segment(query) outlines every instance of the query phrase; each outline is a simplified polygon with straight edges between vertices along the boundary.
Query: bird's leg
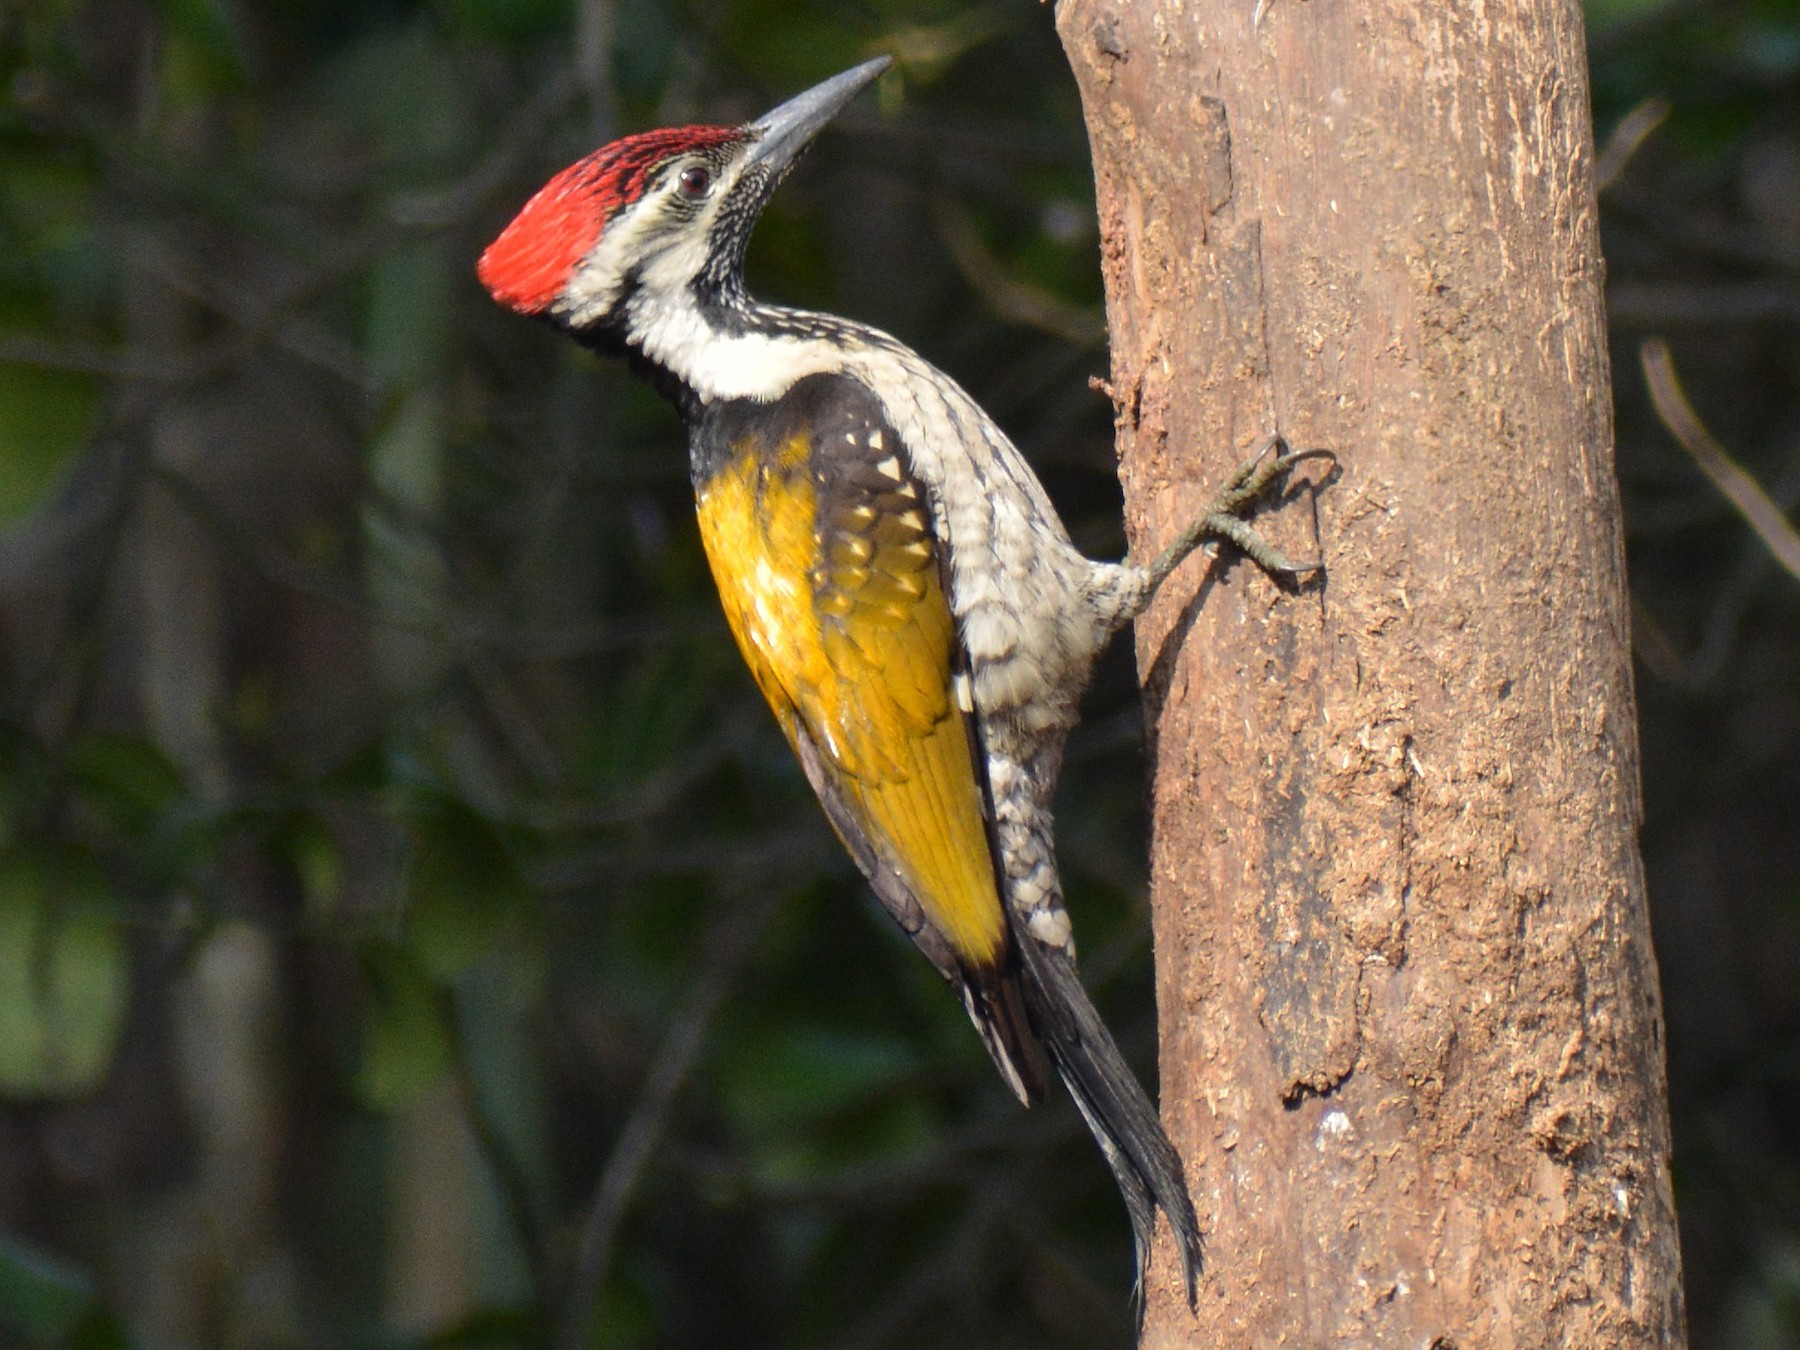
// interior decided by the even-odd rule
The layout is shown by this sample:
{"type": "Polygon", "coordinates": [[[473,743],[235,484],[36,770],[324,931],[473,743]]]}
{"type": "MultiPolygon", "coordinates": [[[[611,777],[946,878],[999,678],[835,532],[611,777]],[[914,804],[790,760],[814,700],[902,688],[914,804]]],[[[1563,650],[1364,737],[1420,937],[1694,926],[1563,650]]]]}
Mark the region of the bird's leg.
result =
{"type": "Polygon", "coordinates": [[[1143,596],[1146,604],[1167,577],[1200,545],[1209,540],[1228,540],[1271,576],[1292,580],[1324,570],[1322,561],[1294,562],[1260,535],[1243,517],[1259,498],[1296,463],[1309,458],[1332,457],[1330,450],[1291,450],[1279,434],[1272,435],[1229,478],[1212,503],[1145,571],[1148,583],[1143,596]]]}

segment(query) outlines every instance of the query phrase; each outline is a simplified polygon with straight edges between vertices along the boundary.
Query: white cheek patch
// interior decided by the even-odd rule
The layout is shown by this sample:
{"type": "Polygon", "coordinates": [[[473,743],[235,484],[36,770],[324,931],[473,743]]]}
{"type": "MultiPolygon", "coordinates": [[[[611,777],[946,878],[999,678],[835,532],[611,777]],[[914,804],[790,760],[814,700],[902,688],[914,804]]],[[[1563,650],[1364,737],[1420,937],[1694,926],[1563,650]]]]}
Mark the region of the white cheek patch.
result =
{"type": "Polygon", "coordinates": [[[642,290],[649,295],[674,295],[684,289],[705,266],[708,256],[711,219],[716,213],[716,203],[697,223],[679,225],[677,233],[663,235],[663,246],[649,257],[640,274],[642,290]]]}
{"type": "Polygon", "coordinates": [[[612,309],[621,291],[626,271],[649,228],[648,212],[625,212],[615,216],[605,229],[599,242],[575,269],[551,312],[577,328],[596,321],[612,309]]]}
{"type": "Polygon", "coordinates": [[[636,204],[617,213],[607,225],[598,243],[574,270],[552,312],[577,328],[598,320],[614,309],[623,292],[627,275],[637,266],[642,289],[653,294],[676,294],[705,264],[710,227],[731,184],[723,180],[695,221],[682,220],[663,183],[650,188],[636,204]]]}

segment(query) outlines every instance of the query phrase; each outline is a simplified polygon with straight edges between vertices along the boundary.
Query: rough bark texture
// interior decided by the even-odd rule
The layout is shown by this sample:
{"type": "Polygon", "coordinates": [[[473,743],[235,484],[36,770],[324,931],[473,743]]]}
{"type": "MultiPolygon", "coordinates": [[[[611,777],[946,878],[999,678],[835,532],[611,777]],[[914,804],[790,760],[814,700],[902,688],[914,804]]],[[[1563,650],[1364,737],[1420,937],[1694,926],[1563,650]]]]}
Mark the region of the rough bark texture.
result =
{"type": "Polygon", "coordinates": [[[1081,86],[1096,160],[1124,477],[1134,548],[1166,542],[1264,432],[1337,451],[1337,479],[1299,487],[1259,522],[1297,558],[1323,553],[1326,584],[1288,596],[1242,562],[1189,562],[1137,631],[1155,742],[1153,867],[1163,1023],[1162,1099],[1210,1238],[1197,1325],[1179,1302],[1165,1233],[1144,1341],[1153,1346],[1623,1347],[1681,1345],[1684,1333],[1668,1156],[1661,1017],[1637,845],[1638,769],[1582,29],[1575,0],[1465,5],[1275,1],[1257,26],[1251,0],[1062,0],[1057,22],[1081,86]]]}

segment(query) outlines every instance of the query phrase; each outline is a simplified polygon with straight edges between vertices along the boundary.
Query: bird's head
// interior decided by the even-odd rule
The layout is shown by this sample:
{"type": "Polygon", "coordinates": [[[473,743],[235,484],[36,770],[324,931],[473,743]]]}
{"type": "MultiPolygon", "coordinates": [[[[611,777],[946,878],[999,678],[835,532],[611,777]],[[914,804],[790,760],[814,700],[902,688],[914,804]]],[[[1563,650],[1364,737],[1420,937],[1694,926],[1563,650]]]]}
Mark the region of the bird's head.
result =
{"type": "Polygon", "coordinates": [[[750,124],[735,127],[693,126],[640,133],[611,143],[559,173],[529,201],[482,255],[476,271],[497,301],[521,313],[545,318],[584,337],[642,347],[648,334],[743,303],[742,266],[750,232],[777,185],[821,129],[891,63],[882,56],[813,87],[750,124]]]}

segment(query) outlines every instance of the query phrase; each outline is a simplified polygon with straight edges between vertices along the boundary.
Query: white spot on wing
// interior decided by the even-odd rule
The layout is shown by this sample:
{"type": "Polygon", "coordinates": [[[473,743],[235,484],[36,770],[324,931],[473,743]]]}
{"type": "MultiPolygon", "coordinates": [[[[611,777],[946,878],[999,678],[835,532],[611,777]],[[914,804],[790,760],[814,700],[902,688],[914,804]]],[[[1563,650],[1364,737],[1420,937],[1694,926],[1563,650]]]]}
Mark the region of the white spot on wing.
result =
{"type": "Polygon", "coordinates": [[[1032,913],[1027,922],[1027,929],[1037,940],[1053,948],[1063,949],[1069,947],[1072,937],[1072,926],[1065,911],[1058,909],[1041,908],[1032,913]]]}

